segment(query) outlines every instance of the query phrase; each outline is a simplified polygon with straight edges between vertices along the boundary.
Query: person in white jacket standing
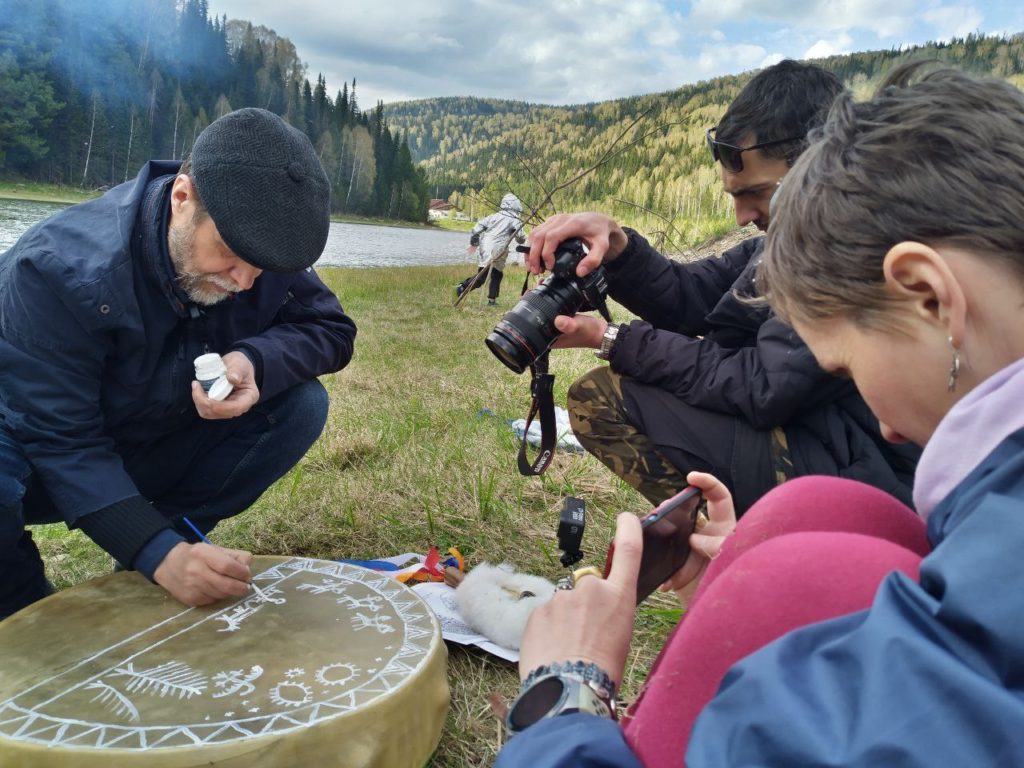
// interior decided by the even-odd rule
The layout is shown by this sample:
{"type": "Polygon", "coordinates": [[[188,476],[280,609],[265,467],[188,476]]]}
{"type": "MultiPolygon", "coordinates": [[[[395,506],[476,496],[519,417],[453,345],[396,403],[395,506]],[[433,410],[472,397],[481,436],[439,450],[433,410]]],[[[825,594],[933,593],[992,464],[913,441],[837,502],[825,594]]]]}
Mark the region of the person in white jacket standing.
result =
{"type": "Polygon", "coordinates": [[[483,285],[490,270],[490,279],[488,295],[488,305],[495,305],[499,292],[509,248],[513,239],[520,243],[525,242],[522,217],[522,204],[515,194],[509,193],[502,198],[498,211],[478,222],[472,231],[469,252],[473,253],[474,249],[478,249],[478,271],[455,287],[456,298],[483,285]]]}

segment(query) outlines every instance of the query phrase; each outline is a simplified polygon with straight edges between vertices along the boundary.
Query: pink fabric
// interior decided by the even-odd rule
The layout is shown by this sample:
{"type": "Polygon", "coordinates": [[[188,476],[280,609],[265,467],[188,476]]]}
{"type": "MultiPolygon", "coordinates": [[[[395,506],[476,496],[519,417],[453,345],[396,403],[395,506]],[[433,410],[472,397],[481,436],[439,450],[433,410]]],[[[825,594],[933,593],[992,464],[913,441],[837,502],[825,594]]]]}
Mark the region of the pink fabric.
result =
{"type": "Polygon", "coordinates": [[[857,482],[830,477],[806,477],[790,481],[768,493],[749,510],[706,573],[688,611],[656,661],[643,692],[622,723],[626,738],[645,766],[682,766],[688,738],[697,714],[714,695],[724,675],[733,664],[792,629],[868,608],[883,577],[898,569],[916,580],[921,559],[929,552],[924,523],[912,510],[882,491],[857,482]]]}

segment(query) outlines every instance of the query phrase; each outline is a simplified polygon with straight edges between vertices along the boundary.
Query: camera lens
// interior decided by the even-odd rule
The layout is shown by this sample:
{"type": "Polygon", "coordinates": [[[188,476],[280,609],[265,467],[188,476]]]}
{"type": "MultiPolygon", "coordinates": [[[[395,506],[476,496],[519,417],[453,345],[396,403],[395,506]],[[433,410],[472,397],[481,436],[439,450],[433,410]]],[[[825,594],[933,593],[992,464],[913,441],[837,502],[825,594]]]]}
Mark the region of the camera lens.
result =
{"type": "Polygon", "coordinates": [[[522,373],[532,360],[529,356],[529,352],[525,343],[506,322],[500,321],[496,327],[485,339],[485,343],[495,356],[507,367],[518,374],[522,373]]]}
{"type": "Polygon", "coordinates": [[[553,323],[555,317],[560,314],[570,315],[575,314],[582,302],[582,295],[574,282],[551,276],[538,287],[524,295],[520,300],[498,323],[495,328],[485,339],[486,345],[501,362],[516,373],[521,373],[540,355],[547,350],[559,334],[553,323]]]}

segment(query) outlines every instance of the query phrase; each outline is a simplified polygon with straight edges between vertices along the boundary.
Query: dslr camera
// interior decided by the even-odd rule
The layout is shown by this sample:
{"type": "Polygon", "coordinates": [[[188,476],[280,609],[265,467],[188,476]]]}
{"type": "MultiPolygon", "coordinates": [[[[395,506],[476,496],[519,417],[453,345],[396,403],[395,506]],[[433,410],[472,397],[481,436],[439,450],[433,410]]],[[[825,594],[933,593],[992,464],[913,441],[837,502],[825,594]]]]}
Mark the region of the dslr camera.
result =
{"type": "Polygon", "coordinates": [[[560,333],[554,326],[554,318],[559,315],[573,315],[580,311],[596,309],[610,321],[605,299],[607,292],[607,280],[604,268],[599,267],[584,277],[576,276],[576,268],[587,252],[582,242],[576,238],[559,243],[551,275],[532,290],[524,294],[517,304],[501,319],[485,340],[486,345],[503,364],[519,375],[547,351],[560,333]]]}

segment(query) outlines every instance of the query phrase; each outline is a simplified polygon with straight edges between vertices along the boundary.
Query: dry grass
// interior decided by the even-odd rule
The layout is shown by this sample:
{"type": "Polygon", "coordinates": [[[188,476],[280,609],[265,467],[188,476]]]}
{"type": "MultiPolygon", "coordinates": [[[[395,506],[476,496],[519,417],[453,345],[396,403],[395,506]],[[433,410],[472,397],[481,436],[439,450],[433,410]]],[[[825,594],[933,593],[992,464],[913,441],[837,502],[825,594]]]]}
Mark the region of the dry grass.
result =
{"type": "MultiPolygon", "coordinates": [[[[519,569],[554,579],[562,575],[554,534],[562,498],[570,494],[585,498],[588,507],[587,562],[600,564],[618,511],[644,512],[649,505],[590,456],[560,453],[543,478],[521,478],[516,469],[517,442],[505,422],[525,416],[529,403],[529,378],[509,373],[488,351],[482,341],[502,313],[514,304],[524,272],[512,267],[498,309],[482,307],[476,291],[461,309],[452,309],[452,286],[465,275],[466,266],[376,270],[325,269],[322,274],[359,326],[355,359],[345,371],[322,379],[331,396],[331,412],[324,434],[299,465],[275,485],[248,512],[217,527],[212,536],[218,543],[263,554],[300,555],[330,559],[370,557],[456,546],[471,566],[483,560],[508,561],[519,569]],[[498,417],[479,413],[487,407],[498,417]]],[[[474,650],[451,646],[449,664],[452,701],[445,731],[431,765],[442,767],[491,765],[502,736],[486,699],[492,691],[509,698],[518,687],[514,666],[474,650]]],[[[110,558],[79,533],[70,533],[62,526],[44,526],[36,533],[54,581],[60,588],[111,571],[110,558]]],[[[679,612],[674,599],[657,595],[642,606],[622,697],[631,699],[679,612]]],[[[556,402],[563,402],[568,384],[596,363],[589,351],[559,351],[551,357],[556,378],[556,402]]]]}

